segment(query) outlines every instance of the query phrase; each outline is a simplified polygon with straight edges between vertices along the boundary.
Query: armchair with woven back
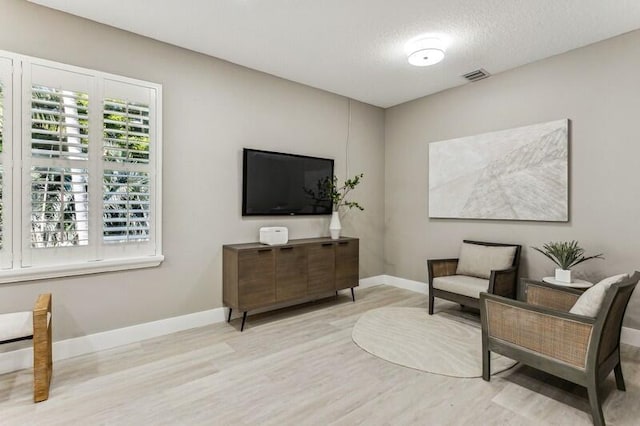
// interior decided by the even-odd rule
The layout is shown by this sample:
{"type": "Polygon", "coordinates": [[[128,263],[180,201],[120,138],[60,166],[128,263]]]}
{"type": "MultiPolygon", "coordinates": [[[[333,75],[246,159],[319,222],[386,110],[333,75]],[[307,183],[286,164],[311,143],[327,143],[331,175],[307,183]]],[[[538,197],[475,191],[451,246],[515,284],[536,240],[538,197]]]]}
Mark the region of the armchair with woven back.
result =
{"type": "Polygon", "coordinates": [[[517,295],[518,270],[520,261],[521,246],[516,244],[499,243],[464,240],[462,244],[458,258],[440,259],[430,259],[426,262],[428,266],[429,304],[429,315],[434,313],[434,301],[436,297],[452,301],[462,305],[479,309],[479,296],[481,292],[485,292],[515,299],[517,295]]]}
{"type": "Polygon", "coordinates": [[[585,387],[587,391],[594,424],[598,426],[605,425],[601,402],[599,385],[613,370],[617,388],[624,392],[625,387],[620,358],[620,336],[623,318],[631,295],[640,278],[640,271],[630,275],[625,274],[614,276],[603,280],[585,292],[524,279],[521,284],[524,288],[525,301],[519,301],[484,293],[480,297],[482,333],[483,380],[490,381],[490,352],[496,352],[525,364],[585,387]]]}

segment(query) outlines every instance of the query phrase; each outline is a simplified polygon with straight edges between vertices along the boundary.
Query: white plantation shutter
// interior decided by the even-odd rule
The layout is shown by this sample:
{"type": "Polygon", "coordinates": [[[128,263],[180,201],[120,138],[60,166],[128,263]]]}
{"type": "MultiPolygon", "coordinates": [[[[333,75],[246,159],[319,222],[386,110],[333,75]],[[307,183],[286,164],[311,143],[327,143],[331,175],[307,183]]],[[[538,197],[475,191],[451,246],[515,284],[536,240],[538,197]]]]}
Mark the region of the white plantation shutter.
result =
{"type": "Polygon", "coordinates": [[[23,194],[23,266],[57,265],[61,261],[82,262],[95,259],[95,245],[91,244],[89,228],[95,226],[92,222],[90,200],[90,157],[92,133],[90,112],[95,96],[94,79],[88,74],[37,64],[24,65],[23,90],[23,114],[28,111],[29,118],[23,139],[23,183],[28,182],[29,193],[23,194]]]}
{"type": "Polygon", "coordinates": [[[43,167],[33,166],[31,170],[31,237],[31,248],[86,246],[89,242],[88,189],[88,169],[78,168],[43,167]]]}
{"type": "Polygon", "coordinates": [[[104,134],[104,161],[124,164],[149,164],[149,155],[150,147],[149,106],[145,105],[132,103],[122,99],[105,99],[103,112],[104,134]]]}
{"type": "Polygon", "coordinates": [[[31,103],[32,125],[31,148],[32,156],[46,158],[62,158],[84,160],[88,159],[88,97],[86,93],[82,93],[43,86],[33,85],[31,92],[31,103]]]}
{"type": "Polygon", "coordinates": [[[3,187],[4,181],[4,159],[2,154],[4,142],[5,114],[5,98],[6,100],[5,91],[6,91],[5,87],[7,84],[6,77],[0,71],[0,250],[4,249],[4,227],[5,223],[4,218],[4,203],[1,195],[5,192],[3,187]]]}
{"type": "Polygon", "coordinates": [[[159,85],[0,51],[0,282],[154,266],[162,262],[160,221],[161,205],[160,188],[161,134],[160,109],[161,89],[159,85]]]}
{"type": "Polygon", "coordinates": [[[103,253],[108,257],[124,252],[136,252],[140,254],[153,254],[155,250],[157,198],[156,193],[157,135],[156,89],[143,86],[110,80],[105,80],[102,110],[103,133],[102,148],[103,186],[102,236],[104,245],[103,253]]]}
{"type": "Polygon", "coordinates": [[[12,268],[12,237],[13,233],[12,226],[12,206],[11,193],[12,177],[11,156],[12,152],[11,145],[13,138],[12,124],[13,116],[12,96],[13,90],[12,67],[14,62],[10,59],[0,57],[0,269],[12,268]]]}
{"type": "Polygon", "coordinates": [[[150,148],[149,106],[130,102],[126,100],[109,98],[104,100],[103,120],[104,137],[103,158],[105,162],[104,179],[104,190],[103,233],[105,242],[149,241],[150,232],[150,184],[148,169],[150,148]]]}
{"type": "Polygon", "coordinates": [[[113,170],[104,170],[104,189],[103,234],[105,242],[117,242],[148,241],[151,233],[150,224],[150,181],[148,173],[140,172],[132,172],[113,170]]]}
{"type": "Polygon", "coordinates": [[[89,243],[88,233],[89,220],[88,215],[88,171],[87,167],[89,135],[88,122],[88,94],[39,85],[32,85],[31,94],[31,156],[34,160],[31,167],[31,248],[83,246],[89,243]],[[60,165],[64,164],[69,167],[50,167],[55,164],[60,165]]]}

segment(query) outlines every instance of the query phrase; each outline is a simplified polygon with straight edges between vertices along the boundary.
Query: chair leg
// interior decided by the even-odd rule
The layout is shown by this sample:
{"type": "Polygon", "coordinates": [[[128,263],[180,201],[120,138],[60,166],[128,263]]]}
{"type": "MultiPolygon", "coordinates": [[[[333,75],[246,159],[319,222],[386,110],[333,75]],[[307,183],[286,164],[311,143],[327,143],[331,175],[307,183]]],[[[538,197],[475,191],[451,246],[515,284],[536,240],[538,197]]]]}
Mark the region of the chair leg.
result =
{"type": "Polygon", "coordinates": [[[614,367],[614,371],[617,389],[621,391],[626,391],[626,389],[620,361],[618,364],[614,367]]]}
{"type": "Polygon", "coordinates": [[[50,384],[52,376],[52,338],[53,318],[49,317],[51,313],[51,294],[40,294],[33,311],[33,334],[34,398],[34,402],[39,402],[48,399],[49,395],[50,384]]]}
{"type": "Polygon", "coordinates": [[[605,426],[605,422],[602,409],[600,402],[599,392],[597,383],[595,377],[587,386],[588,396],[592,414],[592,418],[594,426],[605,426]]]}
{"type": "Polygon", "coordinates": [[[433,315],[434,309],[434,296],[430,294],[429,295],[429,302],[428,311],[429,315],[433,315]]]}
{"type": "Polygon", "coordinates": [[[49,391],[52,374],[52,355],[51,332],[51,327],[41,333],[34,333],[33,343],[34,357],[34,402],[40,402],[48,399],[49,395],[49,391]]]}
{"type": "Polygon", "coordinates": [[[491,352],[487,350],[483,350],[482,352],[483,360],[483,367],[482,376],[483,380],[488,381],[490,381],[491,371],[491,352]]]}

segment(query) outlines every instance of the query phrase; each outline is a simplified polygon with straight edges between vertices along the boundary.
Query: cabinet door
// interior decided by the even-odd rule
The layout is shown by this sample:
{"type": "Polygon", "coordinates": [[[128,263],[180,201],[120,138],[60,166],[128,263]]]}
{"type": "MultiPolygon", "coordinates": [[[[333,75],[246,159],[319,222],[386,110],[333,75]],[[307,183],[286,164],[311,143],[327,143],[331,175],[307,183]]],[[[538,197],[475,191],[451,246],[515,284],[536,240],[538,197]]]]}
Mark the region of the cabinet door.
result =
{"type": "Polygon", "coordinates": [[[344,289],[359,286],[359,240],[349,240],[347,241],[341,241],[336,244],[335,258],[336,290],[344,289]]]}
{"type": "Polygon", "coordinates": [[[303,246],[293,246],[291,247],[281,247],[277,249],[276,256],[276,298],[278,302],[306,297],[307,291],[307,267],[306,248],[303,246]]]}
{"type": "Polygon", "coordinates": [[[276,299],[274,257],[274,250],[271,248],[259,248],[261,249],[243,250],[238,253],[238,294],[240,309],[245,311],[274,303],[276,299]]]}
{"type": "Polygon", "coordinates": [[[335,291],[335,255],[334,244],[331,242],[324,242],[326,243],[311,244],[307,247],[308,265],[308,295],[314,295],[335,291]]]}

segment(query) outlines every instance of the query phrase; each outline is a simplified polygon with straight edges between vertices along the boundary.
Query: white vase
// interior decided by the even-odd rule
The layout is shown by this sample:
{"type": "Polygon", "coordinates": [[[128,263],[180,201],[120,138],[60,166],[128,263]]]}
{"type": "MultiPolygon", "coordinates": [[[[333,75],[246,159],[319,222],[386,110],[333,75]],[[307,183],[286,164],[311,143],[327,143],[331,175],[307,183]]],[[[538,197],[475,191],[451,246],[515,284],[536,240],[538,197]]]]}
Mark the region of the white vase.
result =
{"type": "Polygon", "coordinates": [[[339,215],[339,212],[335,211],[332,214],[332,215],[329,228],[331,237],[331,239],[336,239],[340,238],[341,226],[339,215]]]}
{"type": "Polygon", "coordinates": [[[555,280],[567,283],[571,283],[572,281],[571,270],[564,270],[556,267],[555,272],[555,280]]]}

